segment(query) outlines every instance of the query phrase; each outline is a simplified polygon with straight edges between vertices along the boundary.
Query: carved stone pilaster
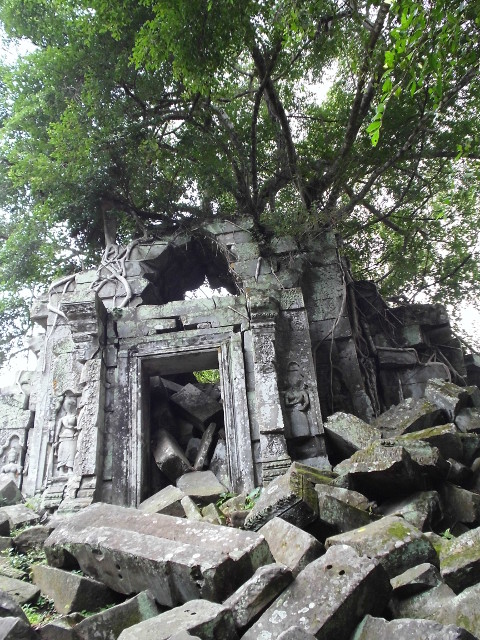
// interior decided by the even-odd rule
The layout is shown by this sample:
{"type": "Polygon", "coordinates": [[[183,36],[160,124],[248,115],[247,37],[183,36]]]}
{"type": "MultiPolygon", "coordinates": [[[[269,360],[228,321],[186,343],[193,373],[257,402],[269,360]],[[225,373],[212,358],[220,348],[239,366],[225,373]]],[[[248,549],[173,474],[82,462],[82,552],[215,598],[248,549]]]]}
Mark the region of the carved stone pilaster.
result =
{"type": "Polygon", "coordinates": [[[60,309],[65,315],[71,330],[73,341],[75,345],[75,353],[77,361],[82,364],[94,357],[98,350],[103,346],[104,342],[106,319],[107,313],[102,301],[94,291],[88,292],[66,294],[60,305],[60,309]]]}

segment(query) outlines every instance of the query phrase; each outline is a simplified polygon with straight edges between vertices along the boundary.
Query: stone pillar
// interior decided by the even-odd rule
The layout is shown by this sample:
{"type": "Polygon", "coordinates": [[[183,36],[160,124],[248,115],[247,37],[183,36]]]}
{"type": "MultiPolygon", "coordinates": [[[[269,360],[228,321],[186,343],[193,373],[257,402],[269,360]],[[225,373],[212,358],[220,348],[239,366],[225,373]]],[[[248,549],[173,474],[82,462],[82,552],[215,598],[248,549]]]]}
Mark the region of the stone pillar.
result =
{"type": "Polygon", "coordinates": [[[247,293],[247,298],[250,309],[256,397],[257,416],[260,440],[261,463],[263,484],[266,484],[276,477],[282,474],[289,468],[291,461],[287,448],[277,373],[277,359],[275,347],[276,335],[276,326],[279,310],[278,302],[265,292],[257,291],[247,293]]]}

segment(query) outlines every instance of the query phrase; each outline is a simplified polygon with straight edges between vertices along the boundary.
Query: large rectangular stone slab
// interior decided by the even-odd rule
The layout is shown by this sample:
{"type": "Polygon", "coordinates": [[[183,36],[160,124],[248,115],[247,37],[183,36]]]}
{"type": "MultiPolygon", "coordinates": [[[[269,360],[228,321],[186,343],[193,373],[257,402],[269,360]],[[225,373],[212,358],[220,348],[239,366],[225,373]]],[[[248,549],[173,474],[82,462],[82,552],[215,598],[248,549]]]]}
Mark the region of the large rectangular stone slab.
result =
{"type": "Polygon", "coordinates": [[[160,605],[174,606],[192,599],[203,598],[218,602],[229,596],[238,586],[251,577],[259,566],[274,562],[264,537],[255,533],[159,514],[146,514],[137,510],[98,503],[77,514],[56,528],[44,545],[50,565],[62,567],[68,560],[68,555],[74,556],[84,572],[120,593],[131,594],[150,589],[160,605]]]}
{"type": "Polygon", "coordinates": [[[275,640],[280,634],[295,625],[314,635],[318,639],[323,640],[344,639],[349,638],[355,627],[366,614],[381,613],[388,600],[391,589],[387,574],[375,560],[359,556],[351,547],[340,546],[329,550],[326,554],[308,565],[297,577],[294,581],[247,632],[243,637],[244,640],[275,640]]]}

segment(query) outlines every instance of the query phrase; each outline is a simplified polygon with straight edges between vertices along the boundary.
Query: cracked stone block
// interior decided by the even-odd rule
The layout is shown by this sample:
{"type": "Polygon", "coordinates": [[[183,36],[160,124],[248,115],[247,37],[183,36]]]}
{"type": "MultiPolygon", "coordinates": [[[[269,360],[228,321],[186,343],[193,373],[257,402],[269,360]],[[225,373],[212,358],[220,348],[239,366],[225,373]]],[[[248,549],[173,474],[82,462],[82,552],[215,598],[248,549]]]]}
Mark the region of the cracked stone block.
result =
{"type": "Polygon", "coordinates": [[[260,497],[247,517],[244,525],[246,529],[257,530],[273,518],[278,516],[300,528],[305,527],[318,518],[318,502],[314,486],[303,474],[296,472],[295,468],[291,468],[287,473],[276,478],[265,487],[260,497]]]}
{"type": "Polygon", "coordinates": [[[437,447],[432,446],[427,442],[423,440],[401,440],[399,443],[397,438],[383,442],[386,444],[399,445],[404,447],[418,467],[423,480],[423,487],[428,488],[432,481],[438,481],[446,478],[450,469],[450,465],[443,457],[437,447]]]}
{"type": "Polygon", "coordinates": [[[338,452],[343,458],[348,457],[360,449],[363,449],[376,440],[380,439],[381,435],[380,430],[362,420],[354,415],[339,412],[329,416],[324,424],[324,428],[327,438],[338,452]]]}
{"type": "Polygon", "coordinates": [[[16,617],[5,617],[0,619],[0,637],[3,640],[34,640],[38,637],[37,635],[28,622],[16,617]]]}
{"type": "Polygon", "coordinates": [[[215,417],[223,412],[222,405],[190,383],[183,387],[183,389],[172,395],[170,399],[175,406],[181,412],[182,416],[203,430],[206,424],[210,422],[215,421],[215,417]]]}
{"type": "Polygon", "coordinates": [[[477,526],[480,524],[480,495],[447,482],[442,485],[440,490],[440,494],[442,502],[446,526],[452,527],[457,523],[462,523],[477,526]]]}
{"type": "Polygon", "coordinates": [[[441,504],[439,494],[435,491],[423,491],[412,494],[408,497],[401,500],[392,500],[384,502],[375,512],[384,516],[400,516],[414,526],[422,531],[431,530],[434,524],[438,523],[442,516],[441,504]]]}
{"type": "Polygon", "coordinates": [[[366,525],[372,521],[370,515],[366,510],[371,504],[366,497],[357,492],[337,487],[326,485],[314,485],[318,496],[319,512],[319,519],[329,527],[331,531],[340,533],[366,525]]]}
{"type": "Polygon", "coordinates": [[[184,474],[192,470],[192,466],[179,445],[172,435],[165,430],[159,430],[157,436],[157,440],[153,449],[153,455],[156,463],[161,472],[173,483],[184,474]]]}
{"type": "Polygon", "coordinates": [[[308,564],[322,555],[325,551],[324,546],[315,538],[311,535],[279,517],[275,517],[264,525],[258,532],[265,537],[274,558],[276,562],[284,565],[292,571],[294,576],[298,575],[308,564]]]}
{"type": "Polygon", "coordinates": [[[80,640],[113,640],[117,638],[124,629],[140,623],[155,616],[159,615],[160,611],[151,593],[145,591],[132,598],[111,608],[88,617],[84,620],[76,625],[74,630],[76,638],[80,640]]]}
{"type": "Polygon", "coordinates": [[[377,618],[367,615],[357,628],[351,640],[391,640],[393,637],[396,640],[410,640],[414,638],[425,640],[475,640],[474,636],[466,630],[456,626],[450,625],[446,626],[436,622],[426,620],[404,619],[389,621],[382,618],[377,618]]]}
{"type": "Polygon", "coordinates": [[[451,421],[453,422],[458,412],[467,407],[480,407],[480,390],[476,387],[459,387],[453,383],[438,379],[431,379],[427,384],[424,395],[426,399],[439,408],[445,411],[451,421]]]}
{"type": "Polygon", "coordinates": [[[0,575],[0,592],[4,592],[8,595],[21,606],[36,601],[40,594],[40,588],[25,581],[7,577],[0,575]]]}
{"type": "Polygon", "coordinates": [[[479,581],[480,581],[480,526],[461,535],[442,547],[440,554],[440,569],[443,580],[457,593],[479,581]]]}
{"type": "Polygon", "coordinates": [[[435,565],[439,562],[437,554],[429,540],[416,528],[402,518],[393,516],[387,516],[366,526],[328,538],[324,543],[327,549],[335,545],[349,545],[358,553],[378,560],[391,578],[416,565],[427,562],[435,565]]]}
{"type": "Polygon", "coordinates": [[[32,565],[32,577],[34,584],[38,586],[44,594],[53,600],[56,611],[61,614],[66,614],[76,611],[86,610],[90,611],[115,603],[116,595],[101,582],[60,569],[40,564],[32,565]]]}
{"type": "Polygon", "coordinates": [[[292,572],[285,566],[278,564],[270,564],[259,568],[252,577],[245,583],[223,603],[225,607],[229,608],[232,612],[236,627],[240,631],[245,630],[253,620],[256,617],[267,608],[276,597],[292,582],[293,578],[292,572]]]}
{"type": "Polygon", "coordinates": [[[434,404],[428,401],[423,398],[419,399],[408,398],[398,404],[393,406],[374,420],[371,424],[380,430],[383,438],[388,438],[428,428],[445,422],[443,411],[434,404]]]}
{"type": "Polygon", "coordinates": [[[185,513],[181,501],[185,495],[183,491],[173,485],[169,485],[152,496],[143,501],[138,508],[145,513],[161,513],[168,515],[180,517],[184,517],[185,513]]]}
{"type": "Polygon", "coordinates": [[[362,618],[368,613],[375,615],[381,613],[388,600],[391,589],[387,575],[379,563],[364,556],[360,557],[351,547],[343,545],[329,549],[325,555],[309,564],[263,614],[255,624],[243,635],[243,640],[276,640],[281,633],[296,625],[320,640],[331,640],[335,638],[348,638],[362,618]]]}
{"type": "Polygon", "coordinates": [[[423,563],[411,568],[399,575],[391,579],[391,584],[393,591],[393,595],[399,598],[406,598],[440,585],[442,582],[438,568],[429,563],[423,563]]]}
{"type": "Polygon", "coordinates": [[[172,607],[192,599],[203,598],[214,601],[221,601],[230,595],[238,586],[251,577],[259,566],[274,562],[264,537],[255,533],[159,514],[146,514],[134,509],[97,503],[70,517],[57,527],[44,544],[49,564],[58,567],[64,565],[66,553],[74,557],[84,573],[102,582],[117,592],[128,595],[149,589],[159,604],[172,607]]]}
{"type": "Polygon", "coordinates": [[[198,634],[202,640],[216,640],[223,639],[236,640],[238,637],[231,611],[225,606],[204,600],[192,600],[183,605],[125,629],[119,636],[119,640],[168,640],[178,632],[186,631],[192,634],[198,634]]]}
{"type": "Polygon", "coordinates": [[[182,490],[184,494],[190,497],[194,500],[204,504],[208,502],[216,502],[222,493],[226,493],[228,490],[216,477],[211,470],[205,471],[195,471],[181,476],[176,483],[177,487],[182,490]]]}

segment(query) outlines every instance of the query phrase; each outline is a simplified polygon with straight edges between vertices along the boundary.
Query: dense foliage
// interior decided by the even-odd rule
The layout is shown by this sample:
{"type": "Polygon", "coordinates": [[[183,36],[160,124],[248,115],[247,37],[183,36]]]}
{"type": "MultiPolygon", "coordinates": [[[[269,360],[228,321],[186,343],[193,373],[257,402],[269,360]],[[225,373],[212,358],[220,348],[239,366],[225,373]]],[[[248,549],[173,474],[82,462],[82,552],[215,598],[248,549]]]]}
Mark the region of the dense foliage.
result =
{"type": "Polygon", "coordinates": [[[34,288],[58,274],[97,260],[104,237],[104,219],[113,220],[120,238],[196,225],[203,219],[248,215],[254,220],[260,236],[289,232],[301,238],[329,227],[341,233],[357,277],[375,279],[385,295],[426,292],[432,300],[453,301],[466,293],[478,294],[479,97],[480,25],[479,3],[443,0],[191,0],[0,0],[0,18],[10,39],[27,39],[36,48],[0,70],[0,205],[5,213],[1,224],[0,274],[1,308],[6,319],[25,312],[14,292],[34,288]]]}

